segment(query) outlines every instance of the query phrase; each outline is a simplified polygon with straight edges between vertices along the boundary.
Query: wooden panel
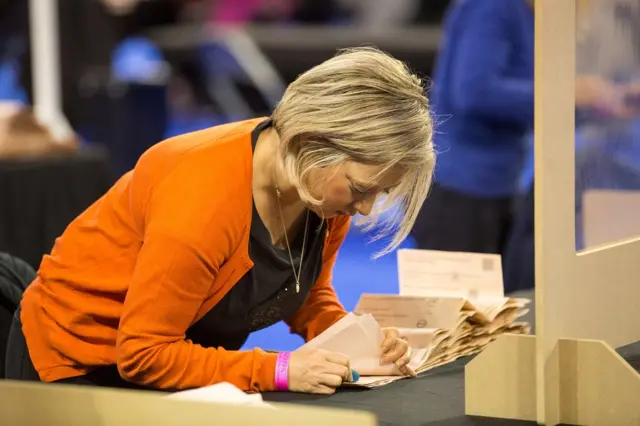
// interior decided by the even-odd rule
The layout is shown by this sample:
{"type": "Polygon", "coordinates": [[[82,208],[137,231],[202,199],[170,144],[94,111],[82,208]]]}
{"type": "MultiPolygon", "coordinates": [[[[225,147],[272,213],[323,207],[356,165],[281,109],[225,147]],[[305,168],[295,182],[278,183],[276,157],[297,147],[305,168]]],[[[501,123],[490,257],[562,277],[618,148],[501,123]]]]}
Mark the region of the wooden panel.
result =
{"type": "Polygon", "coordinates": [[[561,406],[561,420],[563,424],[598,426],[624,425],[635,426],[640,425],[640,408],[637,403],[640,399],[640,374],[633,369],[613,350],[603,342],[590,340],[568,340],[564,339],[559,341],[559,368],[562,373],[560,382],[561,406]]]}
{"type": "MultiPolygon", "coordinates": [[[[615,347],[640,340],[640,310],[638,306],[640,266],[640,241],[627,241],[575,254],[575,91],[576,3],[572,1],[536,0],[535,116],[535,173],[536,279],[537,363],[538,421],[556,425],[560,420],[563,403],[569,395],[560,393],[560,378],[565,376],[558,359],[563,353],[554,351],[559,338],[599,339],[615,347]]],[[[615,393],[615,387],[601,390],[615,393]]]]}
{"type": "MultiPolygon", "coordinates": [[[[558,382],[558,389],[544,389],[545,398],[548,393],[558,397],[546,400],[545,407],[548,412],[556,413],[557,418],[542,423],[549,425],[563,424],[599,426],[622,425],[637,426],[640,422],[640,374],[636,371],[609,346],[601,341],[577,339],[560,339],[552,350],[545,365],[545,377],[551,377],[544,382],[549,387],[558,382]]],[[[498,339],[468,364],[465,370],[465,408],[468,415],[533,421],[537,420],[536,387],[536,337],[507,335],[498,339]]]]}
{"type": "MultiPolygon", "coordinates": [[[[540,424],[555,425],[562,422],[594,425],[637,424],[640,411],[638,389],[640,378],[611,348],[640,341],[640,285],[640,238],[602,246],[576,253],[575,248],[575,99],[576,1],[535,0],[535,232],[536,286],[535,389],[536,419],[540,424]]],[[[485,353],[471,363],[467,372],[467,407],[470,411],[505,418],[530,418],[525,401],[521,407],[504,390],[518,387],[504,374],[490,375],[486,370],[499,370],[503,362],[520,383],[526,381],[530,360],[528,354],[514,349],[531,344],[513,341],[496,347],[490,346],[485,353]],[[498,390],[496,397],[481,395],[494,387],[498,390]],[[488,405],[481,408],[482,400],[488,405]]]]}
{"type": "Polygon", "coordinates": [[[575,110],[574,106],[575,90],[575,27],[576,1],[535,0],[535,223],[536,295],[537,369],[537,418],[539,423],[556,424],[559,417],[558,406],[558,376],[553,354],[559,330],[564,329],[566,317],[572,317],[577,306],[575,292],[576,279],[574,266],[576,262],[575,243],[575,110]]]}
{"type": "Polygon", "coordinates": [[[345,410],[327,409],[288,405],[276,405],[276,409],[260,407],[224,405],[208,403],[170,399],[163,393],[100,389],[63,385],[41,384],[7,381],[0,381],[0,412],[2,412],[2,424],[17,426],[86,426],[90,425],[113,426],[138,426],[147,424],[157,426],[174,426],[178,425],[201,426],[241,426],[248,425],[299,426],[303,418],[305,426],[324,426],[328,424],[347,424],[355,426],[374,426],[378,423],[372,414],[345,410]]]}
{"type": "Polygon", "coordinates": [[[467,415],[536,421],[536,393],[535,356],[536,352],[535,341],[535,336],[513,335],[504,335],[491,344],[465,367],[465,411],[467,415]]]}

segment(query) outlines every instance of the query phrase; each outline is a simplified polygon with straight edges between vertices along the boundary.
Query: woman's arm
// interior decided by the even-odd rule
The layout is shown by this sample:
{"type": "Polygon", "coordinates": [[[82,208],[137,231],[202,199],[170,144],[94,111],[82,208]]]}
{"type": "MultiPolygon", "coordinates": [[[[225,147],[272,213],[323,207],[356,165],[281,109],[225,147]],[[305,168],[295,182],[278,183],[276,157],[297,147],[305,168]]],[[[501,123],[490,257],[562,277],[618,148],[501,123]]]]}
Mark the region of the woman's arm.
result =
{"type": "Polygon", "coordinates": [[[172,236],[155,234],[145,240],[124,305],[117,338],[117,366],[122,377],[129,381],[161,389],[185,389],[201,387],[225,381],[229,382],[246,391],[265,391],[274,389],[275,356],[257,349],[249,352],[227,351],[223,349],[205,348],[185,340],[185,332],[193,322],[197,312],[209,293],[218,271],[217,267],[204,260],[210,255],[172,236]]]}
{"type": "Polygon", "coordinates": [[[292,332],[300,335],[308,342],[345,316],[347,312],[339,301],[332,285],[332,273],[339,249],[349,231],[350,219],[347,215],[335,219],[329,230],[329,235],[324,252],[322,270],[305,303],[298,312],[286,321],[292,332]]]}
{"type": "MultiPolygon", "coordinates": [[[[242,210],[246,182],[241,179],[230,180],[223,176],[209,175],[211,168],[210,159],[199,156],[188,159],[178,165],[166,166],[175,157],[170,152],[174,146],[156,148],[136,166],[130,188],[131,210],[138,223],[143,239],[120,319],[117,341],[117,364],[119,372],[126,380],[160,389],[182,389],[195,388],[226,381],[246,391],[265,391],[274,389],[274,379],[276,355],[257,350],[243,352],[201,347],[185,339],[186,330],[192,325],[204,300],[216,290],[211,288],[216,281],[220,266],[226,261],[242,239],[246,218],[237,212],[242,210]],[[161,178],[157,178],[159,171],[166,167],[169,171],[161,178]],[[171,155],[161,155],[164,149],[171,155]]],[[[221,151],[219,160],[238,167],[237,152],[226,154],[221,151]]]]}

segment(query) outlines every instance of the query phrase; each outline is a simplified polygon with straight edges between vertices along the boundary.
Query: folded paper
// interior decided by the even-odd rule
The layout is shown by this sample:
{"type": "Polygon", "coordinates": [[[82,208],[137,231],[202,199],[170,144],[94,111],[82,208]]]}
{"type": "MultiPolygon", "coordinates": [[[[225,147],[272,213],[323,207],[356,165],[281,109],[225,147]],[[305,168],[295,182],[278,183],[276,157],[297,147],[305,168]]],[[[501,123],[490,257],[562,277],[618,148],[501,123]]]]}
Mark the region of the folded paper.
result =
{"type": "Polygon", "coordinates": [[[205,402],[223,404],[261,406],[271,408],[273,407],[264,402],[260,394],[248,394],[231,384],[226,382],[200,388],[182,391],[170,394],[167,398],[205,402]]]}
{"type": "Polygon", "coordinates": [[[374,388],[400,379],[404,377],[395,365],[380,365],[380,348],[383,338],[382,327],[398,327],[402,338],[406,339],[412,350],[410,365],[416,372],[421,373],[456,360],[479,352],[503,333],[527,334],[531,331],[529,325],[517,320],[527,313],[528,300],[504,297],[500,256],[496,255],[416,250],[399,250],[398,256],[400,295],[363,294],[354,311],[306,345],[342,353],[350,358],[352,368],[360,373],[360,380],[344,385],[374,388]]]}

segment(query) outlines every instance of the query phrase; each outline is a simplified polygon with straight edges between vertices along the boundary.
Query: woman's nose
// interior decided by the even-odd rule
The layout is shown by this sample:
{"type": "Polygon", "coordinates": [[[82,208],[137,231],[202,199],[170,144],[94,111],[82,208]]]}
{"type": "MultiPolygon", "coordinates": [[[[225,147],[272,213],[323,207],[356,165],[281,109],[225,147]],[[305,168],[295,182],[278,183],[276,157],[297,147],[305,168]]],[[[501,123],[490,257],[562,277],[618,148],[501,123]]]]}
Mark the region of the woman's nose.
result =
{"type": "Polygon", "coordinates": [[[375,197],[367,197],[366,199],[357,201],[355,205],[356,209],[358,213],[359,214],[363,216],[367,216],[371,213],[374,201],[375,201],[375,197]]]}

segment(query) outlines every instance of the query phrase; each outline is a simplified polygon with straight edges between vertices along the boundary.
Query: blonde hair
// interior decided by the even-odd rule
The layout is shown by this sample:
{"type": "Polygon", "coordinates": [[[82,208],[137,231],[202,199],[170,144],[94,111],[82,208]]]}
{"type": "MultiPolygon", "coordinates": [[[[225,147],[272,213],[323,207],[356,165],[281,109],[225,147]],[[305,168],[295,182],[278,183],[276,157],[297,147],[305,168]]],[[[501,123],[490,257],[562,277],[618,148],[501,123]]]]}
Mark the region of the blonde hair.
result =
{"type": "Polygon", "coordinates": [[[385,197],[374,205],[371,214],[362,222],[367,230],[372,230],[380,220],[381,213],[398,205],[387,218],[381,230],[373,239],[378,239],[395,231],[393,239],[376,257],[389,253],[408,236],[429,190],[435,164],[435,152],[432,140],[433,122],[422,80],[410,71],[404,63],[374,48],[355,48],[341,51],[334,57],[300,75],[287,89],[273,114],[273,125],[281,140],[281,152],[285,174],[298,188],[303,199],[309,203],[320,204],[321,200],[314,199],[304,183],[305,176],[314,168],[341,164],[348,160],[363,164],[383,166],[382,174],[393,167],[401,167],[404,173],[402,181],[385,197]]]}

